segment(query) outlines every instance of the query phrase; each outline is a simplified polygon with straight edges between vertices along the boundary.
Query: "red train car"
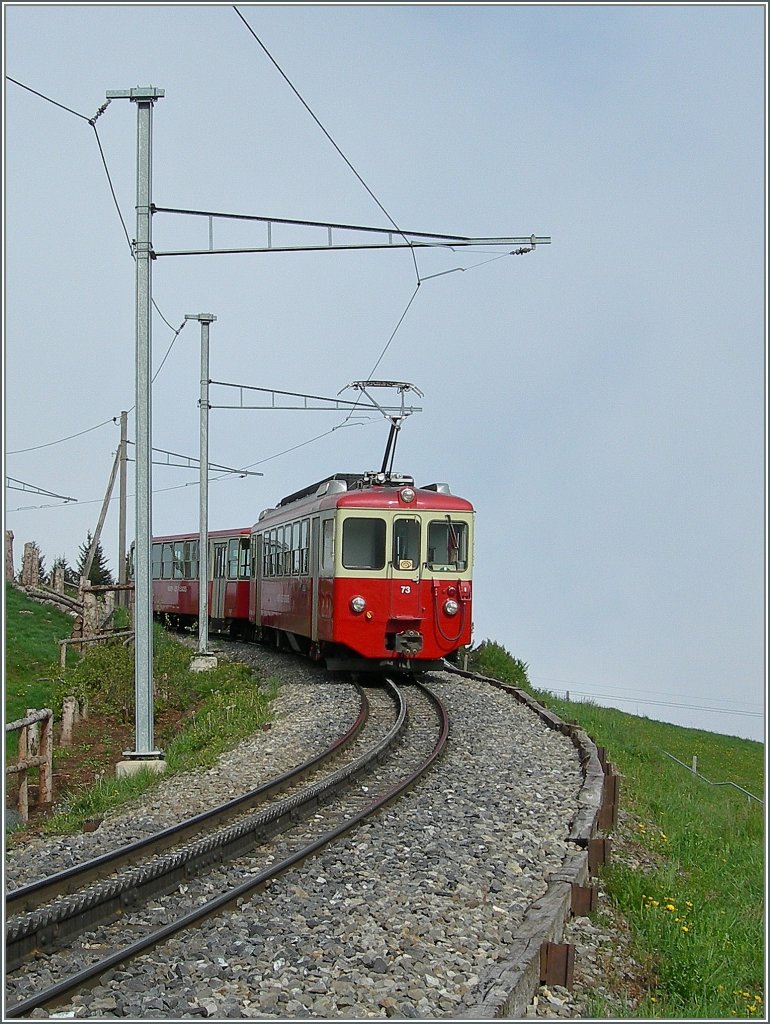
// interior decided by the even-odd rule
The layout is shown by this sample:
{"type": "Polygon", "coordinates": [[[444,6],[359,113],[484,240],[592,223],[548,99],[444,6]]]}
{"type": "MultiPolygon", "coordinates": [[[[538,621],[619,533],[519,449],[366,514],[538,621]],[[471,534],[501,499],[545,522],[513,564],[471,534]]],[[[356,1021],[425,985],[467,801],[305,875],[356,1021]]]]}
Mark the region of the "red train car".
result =
{"type": "Polygon", "coordinates": [[[441,660],[472,641],[472,565],[474,510],[467,500],[453,495],[445,483],[416,488],[411,477],[372,472],[364,475],[338,475],[284,498],[277,508],[263,511],[252,531],[252,572],[249,617],[258,638],[285,639],[296,650],[324,659],[330,668],[364,669],[389,666],[413,670],[439,666],[441,660]]]}
{"type": "MultiPolygon", "coordinates": [[[[250,529],[210,531],[208,556],[209,576],[208,608],[212,630],[237,635],[244,632],[248,624],[251,559],[250,529]]],[[[153,610],[158,618],[164,617],[175,626],[190,626],[197,623],[199,606],[199,533],[154,538],[152,546],[153,610]]]]}
{"type": "MultiPolygon", "coordinates": [[[[468,500],[452,495],[446,483],[415,488],[412,478],[392,473],[338,474],[284,498],[277,507],[263,511],[254,527],[209,533],[209,628],[280,645],[325,661],[330,669],[369,670],[385,667],[416,670],[440,667],[441,661],[472,641],[472,561],[475,513],[468,500]]],[[[182,627],[195,624],[198,613],[198,533],[154,538],[152,549],[153,608],[156,615],[182,627]]]]}

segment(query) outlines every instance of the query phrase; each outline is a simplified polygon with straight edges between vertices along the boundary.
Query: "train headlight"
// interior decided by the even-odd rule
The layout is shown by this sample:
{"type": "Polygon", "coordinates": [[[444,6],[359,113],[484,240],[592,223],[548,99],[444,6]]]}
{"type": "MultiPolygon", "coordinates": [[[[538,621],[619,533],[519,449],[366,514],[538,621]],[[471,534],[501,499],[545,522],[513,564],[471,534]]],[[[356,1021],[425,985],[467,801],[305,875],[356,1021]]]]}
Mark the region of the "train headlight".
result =
{"type": "Polygon", "coordinates": [[[458,602],[452,599],[447,599],[444,604],[444,611],[448,616],[452,616],[456,615],[459,609],[459,606],[458,602]]]}
{"type": "Polygon", "coordinates": [[[359,595],[353,597],[350,602],[350,606],[353,612],[358,614],[364,611],[366,604],[365,598],[359,595]]]}
{"type": "Polygon", "coordinates": [[[415,497],[415,492],[411,487],[406,487],[401,490],[400,495],[401,499],[406,503],[410,503],[414,501],[415,497]]]}

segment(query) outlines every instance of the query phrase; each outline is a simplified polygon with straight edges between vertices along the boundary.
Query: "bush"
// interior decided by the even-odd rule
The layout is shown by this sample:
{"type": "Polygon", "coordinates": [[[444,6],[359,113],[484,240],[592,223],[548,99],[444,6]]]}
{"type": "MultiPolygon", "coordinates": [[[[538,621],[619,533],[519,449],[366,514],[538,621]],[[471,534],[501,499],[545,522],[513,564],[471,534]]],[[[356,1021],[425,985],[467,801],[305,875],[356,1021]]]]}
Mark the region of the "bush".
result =
{"type": "MultiPolygon", "coordinates": [[[[125,724],[133,718],[135,701],[134,644],[125,645],[120,637],[94,646],[83,655],[75,667],[63,678],[57,665],[55,673],[57,679],[56,694],[57,708],[60,714],[64,697],[72,695],[81,703],[85,702],[92,713],[116,716],[125,724]]],[[[157,714],[169,708],[183,710],[187,707],[190,687],[188,680],[192,651],[171,640],[158,625],[153,627],[154,669],[153,703],[157,714]]]]}
{"type": "Polygon", "coordinates": [[[470,670],[531,691],[531,686],[528,676],[528,664],[514,657],[501,644],[486,639],[470,654],[469,665],[470,670]]]}

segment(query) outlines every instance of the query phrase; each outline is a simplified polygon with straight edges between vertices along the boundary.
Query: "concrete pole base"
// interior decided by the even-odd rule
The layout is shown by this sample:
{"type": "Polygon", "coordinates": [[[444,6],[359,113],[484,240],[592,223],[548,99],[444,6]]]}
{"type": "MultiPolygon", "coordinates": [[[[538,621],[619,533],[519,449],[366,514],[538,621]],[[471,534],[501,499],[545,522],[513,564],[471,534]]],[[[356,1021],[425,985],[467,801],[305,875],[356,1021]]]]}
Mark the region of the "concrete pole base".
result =
{"type": "Polygon", "coordinates": [[[145,757],[120,761],[116,765],[116,777],[121,778],[134,775],[144,769],[160,774],[164,773],[166,768],[166,761],[161,757],[152,757],[146,758],[145,757]]]}
{"type": "Polygon", "coordinates": [[[206,653],[204,654],[199,654],[193,657],[190,663],[190,671],[197,672],[208,671],[217,667],[218,663],[217,655],[206,653]]]}

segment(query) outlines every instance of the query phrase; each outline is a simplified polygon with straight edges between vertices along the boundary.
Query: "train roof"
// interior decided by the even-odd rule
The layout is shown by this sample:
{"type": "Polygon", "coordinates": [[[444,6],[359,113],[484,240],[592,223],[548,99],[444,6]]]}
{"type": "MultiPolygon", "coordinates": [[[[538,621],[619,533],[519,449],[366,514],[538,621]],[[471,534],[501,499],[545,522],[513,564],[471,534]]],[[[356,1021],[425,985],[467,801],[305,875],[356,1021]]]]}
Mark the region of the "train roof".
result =
{"type": "Polygon", "coordinates": [[[266,509],[260,514],[259,523],[267,518],[280,521],[300,515],[304,515],[315,509],[339,507],[421,509],[434,509],[440,511],[473,511],[473,506],[467,500],[452,494],[447,483],[435,483],[415,488],[413,477],[401,474],[369,473],[338,473],[318,481],[283,498],[275,508],[266,509]],[[411,487],[415,493],[415,500],[407,505],[399,496],[404,487],[411,487]]]}
{"type": "MultiPolygon", "coordinates": [[[[228,530],[208,530],[209,539],[220,539],[229,537],[248,536],[251,532],[249,527],[240,527],[228,530]]],[[[199,531],[195,531],[181,534],[153,536],[152,543],[159,543],[181,541],[199,540],[199,531]]]]}

